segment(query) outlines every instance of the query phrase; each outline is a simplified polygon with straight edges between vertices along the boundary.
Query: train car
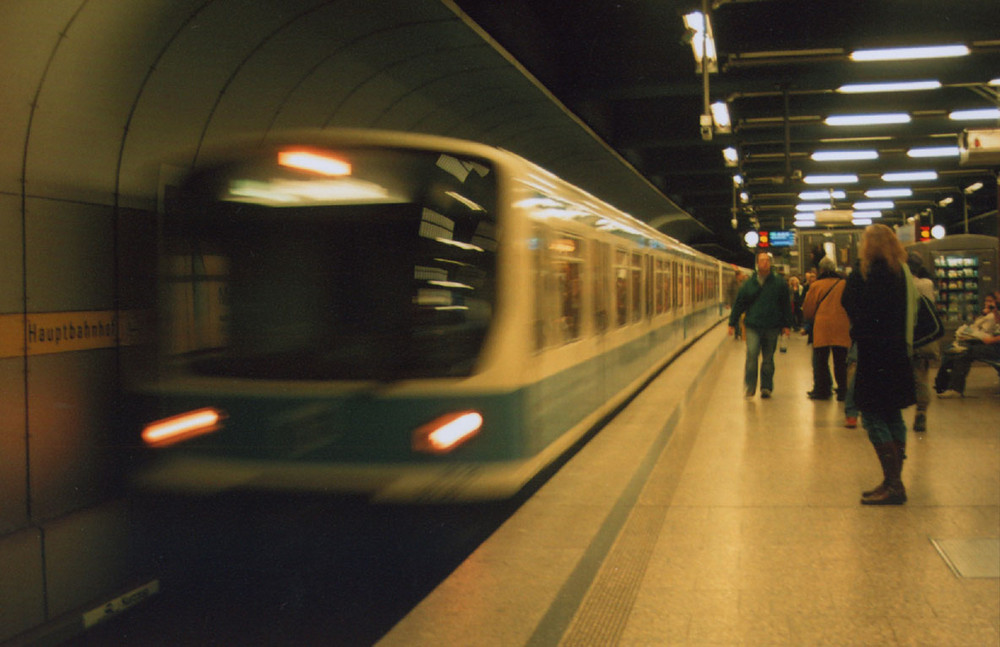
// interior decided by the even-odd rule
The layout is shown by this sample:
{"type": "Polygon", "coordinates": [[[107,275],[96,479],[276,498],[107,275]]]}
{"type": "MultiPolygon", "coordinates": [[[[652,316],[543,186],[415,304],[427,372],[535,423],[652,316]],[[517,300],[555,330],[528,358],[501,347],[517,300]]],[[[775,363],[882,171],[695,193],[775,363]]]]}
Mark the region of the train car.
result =
{"type": "Polygon", "coordinates": [[[681,350],[727,315],[729,287],[743,271],[685,246],[512,153],[475,143],[419,134],[326,130],[286,134],[266,144],[235,144],[206,152],[182,182],[166,191],[160,243],[158,313],[158,364],[153,377],[133,388],[135,428],[145,450],[134,481],[140,488],[209,493],[234,488],[361,494],[379,501],[479,500],[510,497],[636,391],[681,350]]]}

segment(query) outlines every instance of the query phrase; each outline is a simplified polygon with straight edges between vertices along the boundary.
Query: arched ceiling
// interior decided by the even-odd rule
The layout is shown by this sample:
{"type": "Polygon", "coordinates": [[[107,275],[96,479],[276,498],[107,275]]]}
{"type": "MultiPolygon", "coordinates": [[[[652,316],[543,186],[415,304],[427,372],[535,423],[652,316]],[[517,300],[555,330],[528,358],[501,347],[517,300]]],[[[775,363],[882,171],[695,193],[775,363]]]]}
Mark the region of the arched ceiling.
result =
{"type": "Polygon", "coordinates": [[[0,63],[5,80],[0,95],[0,192],[63,201],[143,208],[155,207],[165,162],[185,150],[193,159],[200,147],[232,135],[259,134],[262,139],[281,129],[356,127],[418,131],[476,140],[513,150],[683,241],[708,231],[668,199],[448,0],[45,0],[5,0],[0,7],[0,63]]]}

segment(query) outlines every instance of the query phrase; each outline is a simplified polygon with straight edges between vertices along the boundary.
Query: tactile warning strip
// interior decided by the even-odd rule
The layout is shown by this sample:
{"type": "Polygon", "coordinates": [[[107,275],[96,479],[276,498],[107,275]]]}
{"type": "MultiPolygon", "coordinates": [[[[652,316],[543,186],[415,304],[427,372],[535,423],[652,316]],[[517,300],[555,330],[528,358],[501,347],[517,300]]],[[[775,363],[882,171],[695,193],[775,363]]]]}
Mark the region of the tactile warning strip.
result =
{"type": "Polygon", "coordinates": [[[967,578],[1000,578],[1000,538],[944,539],[932,539],[931,541],[939,553],[951,569],[957,576],[967,578]]]}

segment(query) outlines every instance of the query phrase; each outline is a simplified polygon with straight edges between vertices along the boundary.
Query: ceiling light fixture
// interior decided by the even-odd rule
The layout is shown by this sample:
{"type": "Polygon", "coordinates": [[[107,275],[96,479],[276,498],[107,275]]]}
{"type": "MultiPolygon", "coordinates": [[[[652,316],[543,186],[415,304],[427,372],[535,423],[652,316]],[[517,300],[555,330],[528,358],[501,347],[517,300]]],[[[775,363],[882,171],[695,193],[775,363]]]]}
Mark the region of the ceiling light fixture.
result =
{"type": "Polygon", "coordinates": [[[939,179],[936,171],[931,170],[929,171],[888,172],[882,175],[881,179],[886,182],[900,182],[923,181],[931,181],[939,179]]]}
{"type": "Polygon", "coordinates": [[[864,218],[852,217],[852,224],[856,226],[866,226],[872,224],[872,219],[868,218],[864,218]]]}
{"type": "Polygon", "coordinates": [[[858,50],[852,52],[849,56],[851,60],[860,62],[868,61],[908,60],[955,57],[968,55],[972,51],[965,45],[946,45],[944,46],[927,46],[858,50]]]}
{"type": "Polygon", "coordinates": [[[710,72],[717,72],[717,54],[710,20],[700,11],[694,11],[683,16],[683,20],[688,32],[696,63],[696,70],[701,73],[703,59],[708,59],[708,68],[710,72]]]}
{"type": "Polygon", "coordinates": [[[869,198],[888,198],[909,197],[913,195],[912,189],[901,187],[899,188],[877,189],[866,190],[864,195],[869,198]]]}
{"type": "Polygon", "coordinates": [[[938,89],[942,87],[941,81],[933,80],[916,81],[887,82],[869,83],[846,84],[839,87],[836,92],[843,93],[873,93],[907,91],[916,91],[938,89]]]}
{"type": "Polygon", "coordinates": [[[727,133],[731,132],[731,120],[727,104],[722,101],[718,101],[710,105],[713,121],[716,127],[716,132],[727,133]]]}
{"type": "Polygon", "coordinates": [[[1000,86],[1000,78],[996,78],[991,80],[988,82],[988,85],[995,86],[1000,86]]]}
{"type": "Polygon", "coordinates": [[[941,157],[958,157],[960,153],[958,146],[942,146],[938,147],[926,147],[912,148],[907,151],[907,155],[912,158],[941,157]]]}
{"type": "Polygon", "coordinates": [[[882,217],[881,211],[875,210],[860,210],[853,212],[852,217],[857,218],[876,219],[882,217]]]}
{"type": "Polygon", "coordinates": [[[938,205],[942,207],[946,207],[954,202],[954,198],[951,196],[949,196],[944,198],[938,202],[938,205]]]}
{"type": "Polygon", "coordinates": [[[891,210],[895,206],[893,201],[885,200],[881,201],[861,201],[853,203],[853,208],[857,210],[891,210]]]}
{"type": "Polygon", "coordinates": [[[839,115],[832,115],[827,117],[824,121],[825,125],[836,126],[860,126],[894,124],[909,123],[911,119],[910,115],[906,113],[879,113],[877,114],[839,115]]]}
{"type": "Polygon", "coordinates": [[[840,175],[811,175],[803,177],[803,182],[810,185],[821,184],[849,184],[858,182],[858,176],[851,174],[844,174],[840,175]]]}
{"type": "Polygon", "coordinates": [[[975,182],[975,183],[965,188],[964,191],[965,194],[970,195],[976,191],[980,190],[984,186],[982,182],[975,182]]]}
{"type": "Polygon", "coordinates": [[[819,151],[815,152],[811,155],[811,159],[815,161],[839,161],[862,160],[869,160],[878,159],[878,152],[874,150],[857,150],[853,151],[819,151]]]}
{"type": "Polygon", "coordinates": [[[983,108],[981,109],[957,110],[950,113],[949,118],[956,121],[987,120],[993,120],[1000,119],[1000,108],[983,108]]]}
{"type": "Polygon", "coordinates": [[[799,199],[808,201],[813,200],[840,199],[846,198],[846,191],[830,189],[823,191],[803,191],[798,194],[799,199]]]}
{"type": "Polygon", "coordinates": [[[802,228],[815,227],[816,225],[815,221],[811,220],[802,220],[798,219],[793,222],[794,227],[802,228]]]}
{"type": "MultiPolygon", "coordinates": [[[[831,208],[830,203],[800,203],[795,206],[797,212],[813,212],[821,210],[826,210],[831,208]]],[[[803,217],[800,213],[797,217],[803,217]]]]}
{"type": "Polygon", "coordinates": [[[726,147],[722,152],[724,159],[726,167],[734,167],[738,165],[739,159],[738,153],[736,149],[732,147],[726,147]]]}

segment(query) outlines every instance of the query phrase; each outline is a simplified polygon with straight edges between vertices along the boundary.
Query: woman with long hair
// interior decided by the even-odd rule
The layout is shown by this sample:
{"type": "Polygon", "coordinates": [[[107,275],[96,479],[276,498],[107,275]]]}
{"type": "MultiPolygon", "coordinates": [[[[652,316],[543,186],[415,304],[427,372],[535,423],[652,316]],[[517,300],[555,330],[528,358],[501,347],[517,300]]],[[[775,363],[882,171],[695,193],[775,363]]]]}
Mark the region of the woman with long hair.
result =
{"type": "Polygon", "coordinates": [[[867,505],[900,505],[907,499],[901,476],[906,444],[906,427],[901,410],[916,403],[914,376],[910,361],[915,306],[910,302],[916,298],[906,265],[907,253],[893,231],[885,225],[875,224],[866,228],[861,238],[859,262],[847,281],[842,300],[851,322],[851,337],[857,346],[857,367],[854,396],[857,408],[861,411],[862,424],[876,452],[883,471],[883,482],[874,489],[863,493],[861,503],[867,505]]]}

